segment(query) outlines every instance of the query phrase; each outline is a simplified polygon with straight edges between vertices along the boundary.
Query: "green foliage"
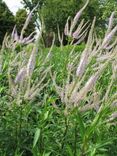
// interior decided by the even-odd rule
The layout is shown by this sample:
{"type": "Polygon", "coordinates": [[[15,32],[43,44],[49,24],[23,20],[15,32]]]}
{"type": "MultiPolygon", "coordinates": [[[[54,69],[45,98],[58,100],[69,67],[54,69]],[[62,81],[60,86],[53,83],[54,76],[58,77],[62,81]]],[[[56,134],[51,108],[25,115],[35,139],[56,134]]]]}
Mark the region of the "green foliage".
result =
{"type": "MultiPolygon", "coordinates": [[[[63,32],[66,21],[69,16],[71,16],[72,17],[72,19],[79,9],[80,8],[84,5],[85,1],[79,0],[78,1],[76,0],[54,0],[30,0],[32,1],[27,0],[23,0],[25,7],[29,9],[30,10],[39,3],[39,11],[38,9],[39,16],[36,16],[36,14],[35,14],[35,18],[38,18],[39,21],[42,22],[42,18],[44,23],[46,33],[44,35],[45,40],[51,40],[50,35],[51,37],[51,32],[55,32],[57,36],[58,27],[59,25],[60,32],[63,32]]],[[[104,33],[104,29],[108,20],[108,18],[110,15],[112,11],[116,11],[116,7],[117,3],[116,0],[108,1],[110,0],[90,0],[90,2],[84,14],[83,13],[83,18],[86,20],[92,21],[95,15],[97,19],[96,21],[96,25],[98,33],[102,34],[104,33]]],[[[38,19],[34,19],[36,20],[38,19]]]]}
{"type": "MultiPolygon", "coordinates": [[[[59,47],[54,46],[56,47],[53,47],[52,52],[52,56],[50,57],[52,57],[50,61],[51,66],[52,64],[52,69],[53,71],[57,71],[57,80],[61,82],[66,76],[67,73],[65,72],[67,72],[66,69],[69,59],[69,55],[71,51],[73,48],[73,46],[69,45],[67,45],[61,48],[59,47]]],[[[84,48],[84,44],[77,46],[74,48],[74,52],[77,53],[81,53],[81,52],[84,48]]],[[[50,48],[45,48],[43,51],[44,54],[48,53],[49,49],[50,48]]]]}
{"type": "Polygon", "coordinates": [[[116,5],[117,7],[117,1],[115,0],[110,0],[112,1],[107,0],[103,0],[102,2],[101,0],[101,8],[103,13],[102,18],[107,20],[107,17],[109,17],[111,12],[116,11],[117,11],[116,5]]]}
{"type": "Polygon", "coordinates": [[[24,6],[30,10],[32,10],[37,4],[38,3],[40,9],[44,4],[45,4],[46,0],[37,0],[39,1],[35,0],[23,0],[23,2],[24,6]]]}
{"type": "Polygon", "coordinates": [[[10,33],[8,32],[12,32],[12,30],[15,24],[14,19],[14,17],[10,11],[5,3],[6,2],[4,2],[0,0],[0,44],[1,44],[6,33],[6,32],[10,33]]]}
{"type": "MultiPolygon", "coordinates": [[[[1,75],[0,80],[1,87],[0,114],[0,122],[1,126],[0,131],[0,140],[2,140],[0,147],[0,155],[5,155],[24,156],[28,155],[39,156],[53,156],[57,155],[70,156],[79,156],[83,154],[95,156],[96,155],[116,155],[116,137],[117,137],[116,133],[117,129],[116,126],[111,127],[107,124],[104,125],[105,119],[108,115],[109,111],[109,107],[105,106],[97,115],[95,111],[90,110],[90,111],[80,113],[79,110],[75,108],[66,115],[63,104],[60,101],[53,88],[51,81],[43,93],[41,93],[37,99],[31,102],[29,101],[22,101],[21,105],[19,105],[7,94],[8,92],[7,74],[8,62],[10,58],[9,55],[9,51],[7,48],[5,55],[6,60],[4,63],[4,69],[1,75]],[[55,103],[58,107],[53,107],[55,103]]],[[[83,50],[85,45],[76,46],[75,49],[69,45],[61,48],[59,47],[53,47],[52,52],[51,58],[49,62],[52,66],[52,71],[56,71],[58,76],[57,81],[61,84],[63,83],[63,79],[66,79],[65,72],[66,74],[66,66],[68,62],[69,55],[73,48],[75,54],[79,53],[83,50]]],[[[39,57],[37,57],[37,64],[35,70],[33,77],[37,77],[38,71],[43,59],[47,54],[50,49],[49,48],[45,49],[39,50],[39,57]],[[41,54],[41,60],[38,59],[41,54]]],[[[109,78],[105,83],[105,78],[103,74],[100,80],[98,85],[99,91],[102,83],[105,89],[109,83],[109,78]]],[[[32,44],[27,47],[29,54],[32,50],[32,44]]],[[[107,71],[111,78],[111,71],[110,66],[107,71]]],[[[50,79],[49,75],[47,79],[50,79]]]]}
{"type": "MultiPolygon", "coordinates": [[[[63,32],[64,28],[66,22],[68,17],[71,16],[73,18],[75,14],[76,14],[80,7],[81,8],[84,4],[84,2],[80,0],[79,1],[75,0],[68,1],[64,0],[63,1],[57,0],[46,0],[45,4],[44,5],[40,11],[41,16],[42,15],[44,22],[46,31],[49,32],[53,32],[57,33],[57,25],[59,26],[60,30],[60,32],[63,32]]],[[[100,7],[100,2],[96,0],[91,0],[84,14],[83,13],[83,18],[88,21],[92,21],[95,15],[97,17],[97,21],[96,25],[97,27],[102,26],[104,27],[104,22],[101,17],[103,13],[101,8],[100,7]]]]}
{"type": "MultiPolygon", "coordinates": [[[[81,0],[79,0],[77,3],[77,0],[61,0],[46,0],[42,1],[34,0],[35,1],[24,0],[25,7],[29,9],[30,10],[39,2],[38,17],[36,12],[35,14],[36,18],[42,23],[44,24],[43,39],[44,37],[45,44],[46,46],[50,46],[51,45],[52,37],[52,33],[53,31],[56,35],[56,44],[58,44],[57,35],[58,37],[58,27],[60,31],[60,34],[64,32],[64,28],[67,20],[69,16],[72,18],[74,17],[77,12],[84,4],[85,3],[81,0]]],[[[97,1],[91,0],[84,14],[83,13],[83,18],[86,20],[92,21],[95,15],[97,17],[97,21],[96,25],[97,27],[101,25],[101,26],[105,27],[104,22],[100,17],[102,16],[102,10],[100,9],[100,5],[99,1],[97,1]]],[[[66,40],[64,40],[64,44],[66,44],[66,40]]]]}
{"type": "Polygon", "coordinates": [[[56,32],[56,34],[58,30],[57,29],[57,25],[59,26],[60,30],[60,32],[63,32],[64,27],[67,19],[69,15],[70,16],[73,17],[78,9],[79,9],[78,6],[77,1],[73,0],[72,1],[66,0],[68,1],[62,0],[64,1],[58,0],[46,0],[46,2],[44,6],[42,7],[41,12],[42,13],[40,13],[43,18],[45,26],[45,30],[48,32],[56,32]]]}
{"type": "Polygon", "coordinates": [[[117,63],[116,54],[117,48],[114,44],[108,51],[108,46],[112,44],[114,33],[110,33],[115,29],[109,29],[103,39],[97,37],[94,33],[92,26],[86,43],[83,43],[78,46],[69,44],[67,46],[55,47],[54,42],[50,48],[44,48],[40,44],[40,40],[26,46],[19,42],[14,42],[12,38],[6,36],[0,52],[0,141],[1,139],[0,148],[0,155],[3,156],[77,156],[94,156],[105,155],[103,156],[117,155],[117,132],[116,120],[117,118],[117,104],[116,106],[117,98],[117,76],[116,78],[117,70],[117,63]],[[109,33],[109,40],[108,40],[108,35],[109,33]]]}

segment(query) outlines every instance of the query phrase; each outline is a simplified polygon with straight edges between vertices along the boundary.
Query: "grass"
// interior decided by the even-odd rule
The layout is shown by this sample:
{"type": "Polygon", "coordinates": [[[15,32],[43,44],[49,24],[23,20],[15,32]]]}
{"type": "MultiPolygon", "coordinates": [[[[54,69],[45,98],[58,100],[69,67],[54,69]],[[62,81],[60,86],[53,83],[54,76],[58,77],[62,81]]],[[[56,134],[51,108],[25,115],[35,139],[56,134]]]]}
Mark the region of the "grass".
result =
{"type": "MultiPolygon", "coordinates": [[[[117,53],[116,55],[117,45],[112,44],[117,27],[112,28],[112,18],[110,18],[107,32],[105,34],[104,38],[97,38],[94,30],[95,20],[93,21],[85,44],[74,45],[73,31],[77,22],[76,16],[73,20],[73,25],[70,26],[70,30],[67,29],[66,35],[68,36],[68,45],[64,46],[60,40],[61,46],[59,47],[54,46],[54,38],[53,40],[52,47],[48,48],[44,48],[40,44],[40,37],[35,43],[24,46],[23,31],[27,24],[25,23],[24,27],[21,32],[21,38],[15,40],[14,35],[16,38],[16,27],[11,37],[6,36],[3,43],[0,53],[0,63],[1,67],[0,72],[0,141],[1,139],[0,148],[0,155],[3,156],[108,156],[112,155],[113,156],[117,155],[116,145],[117,147],[117,133],[116,135],[117,128],[116,124],[117,110],[117,76],[117,53]]],[[[81,32],[77,32],[80,37],[77,43],[82,41],[83,34],[84,26],[81,32]]],[[[80,26],[81,29],[83,25],[82,20],[80,26]]],[[[85,6],[81,12],[85,9],[86,5],[85,6]]],[[[65,26],[68,27],[68,22],[65,26]]],[[[79,18],[79,13],[77,15],[79,18]]]]}
{"type": "MultiPolygon", "coordinates": [[[[52,82],[50,74],[48,73],[46,78],[43,83],[45,83],[49,78],[49,84],[43,89],[41,93],[37,94],[34,100],[30,100],[21,98],[20,104],[17,103],[16,97],[12,97],[9,92],[8,75],[8,67],[9,67],[7,59],[5,59],[4,64],[4,69],[0,77],[1,84],[0,89],[1,87],[0,116],[0,124],[1,122],[0,135],[1,140],[0,151],[1,151],[0,155],[25,155],[32,155],[36,156],[45,155],[63,155],[67,156],[82,155],[116,155],[116,129],[117,131],[116,125],[105,124],[106,120],[110,113],[108,105],[104,107],[102,111],[97,114],[96,110],[90,109],[84,112],[80,112],[79,109],[74,108],[65,113],[65,105],[61,101],[57,94],[52,82]]],[[[73,47],[69,46],[70,47],[63,47],[63,49],[55,47],[52,51],[52,55],[45,65],[45,67],[52,66],[52,72],[56,70],[57,76],[57,81],[61,86],[64,78],[65,80],[66,67],[68,62],[65,64],[69,57],[69,53],[73,47]],[[65,53],[62,55],[59,53],[65,53]]],[[[99,93],[102,98],[110,81],[112,73],[110,64],[103,74],[98,82],[96,87],[99,93]],[[108,78],[105,77],[106,74],[108,78]]],[[[39,61],[38,56],[36,65],[32,79],[35,79],[40,71],[40,62],[42,63],[47,54],[49,49],[45,49],[39,61]]],[[[112,96],[116,89],[114,85],[111,89],[110,97],[112,96]]],[[[82,51],[82,46],[78,46],[76,52],[74,49],[74,53],[80,53],[80,48],[82,51]]],[[[84,99],[81,103],[81,105],[86,105],[86,101],[89,99],[84,99]]],[[[5,58],[12,59],[9,57],[9,53],[5,53],[5,58]]],[[[90,69],[88,74],[92,73],[90,69]]],[[[33,83],[36,80],[32,80],[33,83]]],[[[16,68],[13,69],[16,70],[16,68]]],[[[90,93],[89,96],[90,99],[90,93]]]]}

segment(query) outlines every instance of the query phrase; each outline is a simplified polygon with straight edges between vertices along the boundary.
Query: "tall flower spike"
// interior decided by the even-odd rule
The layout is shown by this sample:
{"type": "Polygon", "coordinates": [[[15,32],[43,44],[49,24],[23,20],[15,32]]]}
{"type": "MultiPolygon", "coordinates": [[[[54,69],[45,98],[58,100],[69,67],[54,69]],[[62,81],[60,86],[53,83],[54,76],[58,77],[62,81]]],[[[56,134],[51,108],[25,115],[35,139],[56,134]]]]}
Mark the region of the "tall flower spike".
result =
{"type": "Polygon", "coordinates": [[[77,36],[81,33],[78,32],[81,32],[82,27],[84,23],[84,19],[82,20],[81,21],[78,27],[72,35],[75,39],[75,36],[77,36]]]}
{"type": "Polygon", "coordinates": [[[74,43],[74,45],[78,45],[79,44],[83,41],[84,41],[85,38],[87,34],[87,31],[83,36],[82,35],[80,39],[78,39],[78,41],[74,43]]]}
{"type": "Polygon", "coordinates": [[[84,99],[89,91],[93,90],[92,89],[95,85],[97,81],[97,79],[98,79],[100,74],[97,72],[96,74],[92,75],[86,83],[85,85],[79,92],[72,95],[71,100],[75,105],[78,105],[80,101],[84,99]]]}
{"type": "Polygon", "coordinates": [[[16,96],[17,92],[17,89],[15,84],[12,78],[11,77],[10,73],[10,69],[8,70],[8,74],[9,88],[10,93],[11,91],[12,96],[16,96]]]}
{"type": "Polygon", "coordinates": [[[27,67],[27,74],[29,77],[32,73],[34,69],[36,61],[36,54],[38,50],[39,49],[35,46],[33,49],[28,62],[27,67]]]}
{"type": "Polygon", "coordinates": [[[89,52],[90,54],[93,43],[93,32],[95,24],[95,22],[96,18],[94,18],[91,28],[90,32],[89,33],[88,41],[87,42],[86,47],[81,56],[80,62],[76,71],[76,75],[79,77],[81,77],[83,74],[85,70],[86,66],[88,62],[89,52]]]}
{"type": "Polygon", "coordinates": [[[26,41],[24,42],[29,42],[32,38],[32,37],[36,32],[35,31],[33,32],[27,37],[26,36],[26,41]]]}
{"type": "Polygon", "coordinates": [[[94,19],[92,23],[91,28],[89,32],[88,38],[86,46],[87,48],[90,47],[90,46],[92,42],[94,34],[93,36],[93,34],[96,20],[96,17],[94,17],[94,19]]]}
{"type": "Polygon", "coordinates": [[[15,83],[19,83],[23,81],[26,76],[26,67],[22,67],[24,68],[21,68],[17,75],[15,79],[15,83]]]}
{"type": "Polygon", "coordinates": [[[79,19],[82,14],[82,13],[87,6],[89,2],[89,0],[87,0],[86,3],[80,10],[76,15],[74,18],[70,28],[70,36],[72,34],[73,30],[75,27],[79,19]]]}
{"type": "Polygon", "coordinates": [[[115,43],[112,44],[112,45],[109,45],[109,43],[110,43],[113,37],[117,31],[117,26],[116,26],[113,28],[113,20],[114,20],[114,15],[115,15],[115,12],[113,12],[110,17],[107,32],[106,33],[103,42],[102,42],[102,48],[109,49],[112,47],[117,43],[117,41],[115,40],[115,43]],[[113,29],[112,29],[113,28],[113,29]]]}
{"type": "Polygon", "coordinates": [[[113,61],[112,66],[113,74],[112,78],[113,76],[113,79],[116,79],[117,77],[117,61],[113,61]]]}
{"type": "Polygon", "coordinates": [[[109,22],[108,29],[106,33],[107,36],[111,30],[112,30],[114,18],[115,12],[112,12],[111,17],[110,15],[109,22]]]}
{"type": "Polygon", "coordinates": [[[29,14],[27,18],[23,27],[21,31],[20,40],[24,39],[23,38],[24,33],[27,27],[28,26],[31,19],[34,11],[37,9],[38,5],[37,3],[37,5],[29,14]]]}
{"type": "Polygon", "coordinates": [[[86,83],[84,87],[77,93],[73,94],[72,99],[73,102],[77,104],[80,103],[78,102],[84,99],[84,96],[85,98],[87,94],[90,90],[91,92],[91,90],[95,85],[100,75],[103,71],[107,65],[108,64],[108,60],[106,63],[101,66],[100,67],[100,68],[96,73],[92,75],[86,83]]]}
{"type": "Polygon", "coordinates": [[[89,24],[86,29],[83,31],[84,28],[86,27],[87,24],[89,23],[87,22],[84,24],[84,20],[81,21],[80,25],[78,27],[75,32],[72,34],[73,38],[77,39],[83,36],[82,36],[87,30],[89,28],[89,24]],[[84,25],[83,25],[84,24],[84,25]],[[79,36],[80,35],[80,36],[79,36]]]}
{"type": "Polygon", "coordinates": [[[82,55],[80,61],[80,62],[76,71],[76,75],[79,77],[81,77],[83,74],[88,61],[88,52],[85,50],[82,55]]]}
{"type": "Polygon", "coordinates": [[[92,101],[87,102],[89,103],[81,107],[80,111],[86,112],[88,110],[95,109],[97,112],[99,110],[100,104],[99,94],[96,92],[94,92],[93,96],[91,100],[92,101]]]}
{"type": "Polygon", "coordinates": [[[117,26],[115,26],[113,30],[106,36],[105,37],[102,44],[102,47],[106,48],[107,45],[108,47],[108,45],[117,31],[117,26]]]}
{"type": "Polygon", "coordinates": [[[19,37],[17,32],[16,25],[14,28],[12,32],[11,38],[12,36],[13,41],[17,42],[21,44],[28,44],[34,41],[35,40],[35,36],[33,35],[37,32],[36,31],[32,32],[29,36],[24,38],[23,36],[27,27],[28,26],[31,19],[34,11],[35,11],[38,6],[38,4],[29,14],[22,29],[21,32],[20,36],[19,37]]]}
{"type": "Polygon", "coordinates": [[[69,36],[69,21],[70,17],[68,17],[64,30],[64,34],[67,36],[69,36]]]}
{"type": "Polygon", "coordinates": [[[12,35],[11,36],[13,40],[17,42],[19,39],[18,32],[17,34],[16,24],[12,32],[12,35]]]}

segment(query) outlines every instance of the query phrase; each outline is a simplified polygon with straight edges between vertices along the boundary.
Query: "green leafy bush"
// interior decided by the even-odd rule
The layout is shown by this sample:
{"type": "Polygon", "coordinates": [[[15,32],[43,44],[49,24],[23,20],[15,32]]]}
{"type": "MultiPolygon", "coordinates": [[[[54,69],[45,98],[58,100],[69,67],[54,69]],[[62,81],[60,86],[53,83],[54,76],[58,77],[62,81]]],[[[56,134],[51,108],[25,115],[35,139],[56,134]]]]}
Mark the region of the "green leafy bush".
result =
{"type": "MultiPolygon", "coordinates": [[[[91,26],[86,43],[79,46],[71,44],[75,42],[72,42],[64,47],[61,43],[61,47],[54,47],[54,41],[51,47],[46,49],[40,47],[39,42],[40,38],[34,43],[26,47],[24,45],[28,43],[28,38],[23,38],[24,26],[20,37],[16,39],[15,33],[16,30],[14,30],[12,37],[6,36],[3,43],[0,53],[0,126],[0,138],[1,142],[0,147],[0,155],[7,156],[54,156],[87,156],[110,155],[117,155],[116,145],[117,147],[117,133],[116,135],[117,128],[116,124],[117,112],[117,85],[117,56],[116,54],[117,48],[116,44],[113,44],[113,37],[117,30],[117,25],[112,29],[113,14],[112,13],[109,23],[108,29],[104,38],[98,38],[94,32],[95,18],[91,26]]],[[[75,17],[71,25],[66,34],[74,41],[73,33],[74,27],[78,18],[75,17]]],[[[80,15],[82,13],[89,1],[80,11],[80,15]]],[[[82,37],[82,31],[78,34],[82,37]]],[[[79,27],[82,27],[81,22],[79,27]]],[[[79,18],[79,11],[77,15],[79,18]]]]}

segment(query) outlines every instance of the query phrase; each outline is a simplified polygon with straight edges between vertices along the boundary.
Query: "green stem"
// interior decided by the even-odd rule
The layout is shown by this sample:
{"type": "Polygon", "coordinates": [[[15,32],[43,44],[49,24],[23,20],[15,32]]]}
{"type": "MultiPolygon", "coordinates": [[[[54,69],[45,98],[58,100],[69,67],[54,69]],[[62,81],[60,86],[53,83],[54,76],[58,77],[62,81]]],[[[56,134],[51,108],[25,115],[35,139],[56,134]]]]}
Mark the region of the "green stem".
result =
{"type": "Polygon", "coordinates": [[[77,156],[77,149],[76,151],[77,145],[77,124],[76,122],[75,129],[75,134],[74,147],[74,156],[77,156]]]}
{"type": "Polygon", "coordinates": [[[68,121],[66,116],[65,119],[65,131],[64,131],[62,143],[61,148],[62,153],[63,153],[64,145],[65,145],[65,141],[68,129],[68,121]]]}
{"type": "Polygon", "coordinates": [[[42,155],[44,150],[43,135],[41,134],[43,133],[41,128],[40,133],[40,140],[39,147],[41,156],[42,155]]]}
{"type": "Polygon", "coordinates": [[[87,139],[85,136],[84,141],[81,152],[81,156],[85,156],[87,149],[88,137],[87,139]]]}
{"type": "Polygon", "coordinates": [[[22,126],[22,106],[20,106],[20,125],[19,123],[20,127],[19,125],[20,136],[21,138],[22,126]]]}

